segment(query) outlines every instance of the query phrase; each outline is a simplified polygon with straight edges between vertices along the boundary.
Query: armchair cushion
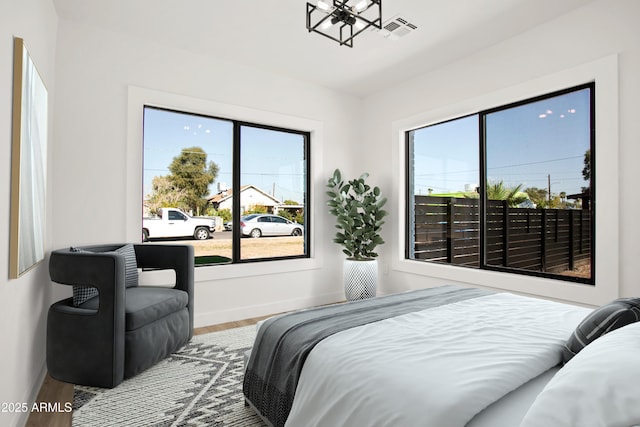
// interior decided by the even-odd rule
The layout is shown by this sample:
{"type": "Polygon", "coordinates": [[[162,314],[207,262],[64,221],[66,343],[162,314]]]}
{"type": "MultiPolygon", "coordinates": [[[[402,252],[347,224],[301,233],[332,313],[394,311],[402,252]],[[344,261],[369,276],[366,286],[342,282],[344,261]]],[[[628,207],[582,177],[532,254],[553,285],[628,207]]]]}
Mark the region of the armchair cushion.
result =
{"type": "MultiPolygon", "coordinates": [[[[188,305],[188,296],[187,292],[170,288],[145,286],[125,289],[125,331],[132,331],[154,322],[166,316],[170,313],[176,312],[188,305]]],[[[99,306],[99,298],[92,298],[82,304],[79,308],[97,310],[99,306]]]]}

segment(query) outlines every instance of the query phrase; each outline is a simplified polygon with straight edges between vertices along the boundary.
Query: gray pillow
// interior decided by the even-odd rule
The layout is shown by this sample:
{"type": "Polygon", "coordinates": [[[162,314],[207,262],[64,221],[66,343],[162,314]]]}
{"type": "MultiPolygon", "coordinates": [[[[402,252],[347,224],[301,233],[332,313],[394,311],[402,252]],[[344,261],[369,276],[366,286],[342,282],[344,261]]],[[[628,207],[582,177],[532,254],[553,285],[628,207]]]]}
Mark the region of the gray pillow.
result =
{"type": "Polygon", "coordinates": [[[640,320],[640,298],[621,298],[613,301],[596,309],[585,318],[577,327],[568,340],[563,349],[563,363],[566,363],[586,346],[601,336],[611,331],[640,320]]]}
{"type": "MultiPolygon", "coordinates": [[[[98,291],[97,288],[89,286],[77,286],[73,286],[73,305],[77,307],[79,306],[88,300],[98,295],[98,291]]],[[[70,252],[90,252],[83,249],[74,247],[70,247],[70,252]]]]}
{"type": "Polygon", "coordinates": [[[133,244],[127,244],[119,248],[114,251],[124,256],[125,260],[125,287],[133,287],[138,286],[138,278],[137,263],[136,259],[135,250],[133,244]]]}
{"type": "MultiPolygon", "coordinates": [[[[135,250],[133,244],[128,244],[113,251],[120,254],[125,258],[125,287],[133,287],[138,286],[138,278],[137,263],[135,255],[135,250]]],[[[73,286],[73,305],[77,307],[79,306],[88,300],[98,295],[98,291],[96,287],[76,285],[77,286],[73,286]]],[[[71,252],[90,252],[90,251],[80,248],[70,247],[71,252]]]]}
{"type": "Polygon", "coordinates": [[[88,286],[73,286],[73,305],[77,307],[79,306],[88,300],[98,295],[98,291],[97,288],[88,286]]]}

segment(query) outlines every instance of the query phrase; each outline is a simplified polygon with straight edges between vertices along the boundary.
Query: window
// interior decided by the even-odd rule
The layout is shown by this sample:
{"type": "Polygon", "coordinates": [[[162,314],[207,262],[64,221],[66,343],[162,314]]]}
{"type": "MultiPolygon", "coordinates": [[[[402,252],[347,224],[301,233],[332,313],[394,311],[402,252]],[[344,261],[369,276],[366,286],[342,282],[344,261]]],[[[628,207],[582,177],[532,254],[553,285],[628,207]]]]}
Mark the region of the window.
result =
{"type": "Polygon", "coordinates": [[[170,220],[184,221],[186,220],[186,216],[176,211],[169,211],[168,214],[169,221],[170,220]]]}
{"type": "Polygon", "coordinates": [[[407,152],[407,224],[406,259],[540,276],[583,283],[593,284],[595,211],[594,124],[594,84],[588,84],[406,132],[407,152]]]}
{"type": "Polygon", "coordinates": [[[309,213],[307,208],[310,190],[309,169],[309,145],[310,133],[306,132],[145,106],[143,130],[144,149],[143,162],[143,241],[188,243],[194,246],[197,265],[201,265],[309,257],[309,213]]]}

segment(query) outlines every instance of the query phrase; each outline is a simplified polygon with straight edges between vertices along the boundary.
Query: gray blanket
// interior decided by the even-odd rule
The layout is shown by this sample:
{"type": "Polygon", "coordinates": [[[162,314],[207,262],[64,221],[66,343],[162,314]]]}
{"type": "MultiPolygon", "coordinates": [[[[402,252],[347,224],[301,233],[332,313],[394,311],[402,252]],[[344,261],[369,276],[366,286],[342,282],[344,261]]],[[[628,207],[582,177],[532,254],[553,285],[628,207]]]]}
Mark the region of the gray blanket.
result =
{"type": "Polygon", "coordinates": [[[258,412],[275,427],[284,426],[292,406],[294,395],[303,366],[308,354],[318,342],[331,335],[347,329],[405,314],[490,294],[491,292],[473,288],[464,288],[448,285],[435,288],[424,289],[370,299],[304,310],[272,318],[264,322],[258,332],[246,371],[243,386],[244,394],[258,412]]]}

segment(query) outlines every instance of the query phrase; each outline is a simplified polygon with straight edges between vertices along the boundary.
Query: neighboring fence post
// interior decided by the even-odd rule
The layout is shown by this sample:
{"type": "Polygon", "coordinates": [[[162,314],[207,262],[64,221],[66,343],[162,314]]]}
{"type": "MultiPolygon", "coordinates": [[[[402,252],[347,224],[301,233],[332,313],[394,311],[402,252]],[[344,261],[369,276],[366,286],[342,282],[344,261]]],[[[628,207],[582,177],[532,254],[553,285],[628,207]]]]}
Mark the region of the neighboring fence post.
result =
{"type": "Polygon", "coordinates": [[[541,223],[541,271],[546,272],[546,245],[547,223],[547,210],[543,208],[542,212],[541,223]]]}
{"type": "MultiPolygon", "coordinates": [[[[581,209],[580,212],[580,249],[579,247],[580,254],[584,253],[584,221],[583,214],[584,210],[581,209]]],[[[590,256],[594,256],[591,253],[590,256]]],[[[593,238],[593,237],[594,236],[590,237],[593,238]]]]}
{"type": "Polygon", "coordinates": [[[453,244],[454,210],[454,205],[453,198],[449,198],[447,205],[447,262],[452,265],[454,257],[453,254],[454,248],[453,244]]]}
{"type": "Polygon", "coordinates": [[[568,265],[569,270],[574,270],[575,265],[574,254],[575,250],[574,245],[575,247],[574,240],[574,211],[570,209],[569,214],[569,267],[568,265]]]}
{"type": "Polygon", "coordinates": [[[503,249],[502,260],[504,268],[509,266],[509,243],[510,239],[509,218],[509,208],[507,199],[502,201],[503,215],[503,249]]]}

